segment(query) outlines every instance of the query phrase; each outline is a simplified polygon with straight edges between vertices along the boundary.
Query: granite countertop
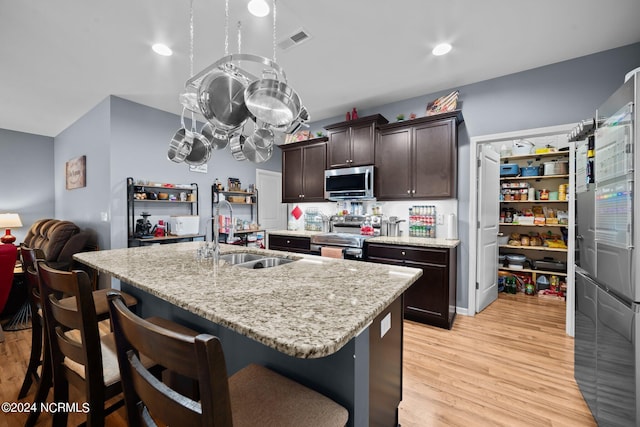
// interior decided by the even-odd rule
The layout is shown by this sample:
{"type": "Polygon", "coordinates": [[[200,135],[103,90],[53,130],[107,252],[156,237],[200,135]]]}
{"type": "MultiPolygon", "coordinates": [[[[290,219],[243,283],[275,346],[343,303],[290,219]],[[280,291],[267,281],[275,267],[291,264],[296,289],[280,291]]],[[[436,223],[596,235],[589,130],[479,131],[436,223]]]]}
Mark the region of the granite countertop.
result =
{"type": "MultiPolygon", "coordinates": [[[[446,248],[454,248],[460,245],[460,240],[453,240],[441,238],[408,237],[402,237],[379,236],[367,239],[367,242],[374,243],[381,243],[395,245],[403,245],[427,247],[446,248]]],[[[318,231],[313,231],[299,230],[295,231],[285,230],[277,230],[275,231],[268,231],[267,234],[288,236],[307,237],[311,237],[314,235],[322,233],[318,231]]]]}
{"type": "Polygon", "coordinates": [[[460,240],[452,240],[440,238],[410,237],[401,237],[380,236],[367,239],[367,243],[378,243],[396,245],[403,245],[427,247],[446,248],[455,248],[460,244],[460,240]]]}
{"type": "Polygon", "coordinates": [[[280,235],[285,236],[306,237],[311,237],[318,234],[322,233],[321,231],[293,230],[275,230],[273,231],[267,231],[267,235],[280,235]]]}
{"type": "Polygon", "coordinates": [[[423,274],[421,269],[395,266],[225,245],[221,245],[221,253],[246,252],[290,258],[297,261],[275,267],[255,270],[229,265],[221,261],[219,267],[214,268],[212,260],[198,261],[195,254],[202,242],[186,242],[173,244],[88,252],[74,255],[77,260],[215,323],[222,325],[286,354],[300,358],[317,358],[329,355],[337,351],[369,325],[371,321],[423,274]]]}

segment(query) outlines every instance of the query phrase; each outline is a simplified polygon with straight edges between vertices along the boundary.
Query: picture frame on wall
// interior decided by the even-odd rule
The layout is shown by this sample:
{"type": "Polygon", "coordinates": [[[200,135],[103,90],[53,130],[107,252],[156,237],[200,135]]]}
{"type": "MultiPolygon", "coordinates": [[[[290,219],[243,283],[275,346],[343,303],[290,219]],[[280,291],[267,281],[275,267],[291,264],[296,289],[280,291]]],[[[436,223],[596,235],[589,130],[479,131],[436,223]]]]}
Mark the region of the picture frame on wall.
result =
{"type": "Polygon", "coordinates": [[[66,162],[65,172],[66,180],[66,189],[69,190],[86,187],[86,156],[84,155],[74,158],[73,158],[66,162]]]}

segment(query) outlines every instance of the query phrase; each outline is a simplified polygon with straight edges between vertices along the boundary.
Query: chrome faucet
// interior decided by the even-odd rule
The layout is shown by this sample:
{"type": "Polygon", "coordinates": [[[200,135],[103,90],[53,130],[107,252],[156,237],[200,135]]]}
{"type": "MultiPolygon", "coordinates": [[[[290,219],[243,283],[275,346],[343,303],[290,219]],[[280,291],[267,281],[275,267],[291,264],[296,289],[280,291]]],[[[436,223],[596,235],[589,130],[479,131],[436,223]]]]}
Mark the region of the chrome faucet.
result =
{"type": "Polygon", "coordinates": [[[234,226],[233,219],[233,212],[232,205],[226,200],[220,200],[216,205],[214,221],[213,235],[214,253],[213,252],[215,266],[217,267],[219,264],[220,251],[219,242],[219,224],[218,224],[220,212],[220,204],[226,204],[229,209],[230,220],[231,224],[229,228],[228,239],[233,239],[234,236],[233,231],[234,226]]]}

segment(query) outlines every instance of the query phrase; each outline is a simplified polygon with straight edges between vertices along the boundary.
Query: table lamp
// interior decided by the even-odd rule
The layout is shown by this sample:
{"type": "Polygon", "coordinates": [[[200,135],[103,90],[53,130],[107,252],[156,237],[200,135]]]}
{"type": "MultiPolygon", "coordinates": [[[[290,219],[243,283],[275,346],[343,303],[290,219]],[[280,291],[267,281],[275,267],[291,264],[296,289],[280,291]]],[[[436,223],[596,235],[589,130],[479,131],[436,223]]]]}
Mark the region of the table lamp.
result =
{"type": "Polygon", "coordinates": [[[10,228],[17,228],[22,227],[22,224],[19,215],[15,213],[5,213],[0,215],[0,228],[5,228],[6,230],[5,234],[0,240],[4,244],[12,244],[16,240],[15,236],[11,235],[10,228]]]}

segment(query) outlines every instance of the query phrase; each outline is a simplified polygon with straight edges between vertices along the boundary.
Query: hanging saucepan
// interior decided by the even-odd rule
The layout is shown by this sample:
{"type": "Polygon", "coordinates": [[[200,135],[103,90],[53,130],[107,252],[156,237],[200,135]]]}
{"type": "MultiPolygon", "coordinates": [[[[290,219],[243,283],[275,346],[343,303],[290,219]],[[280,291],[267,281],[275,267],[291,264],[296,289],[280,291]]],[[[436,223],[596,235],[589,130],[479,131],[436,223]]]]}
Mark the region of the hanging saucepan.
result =
{"type": "Polygon", "coordinates": [[[190,153],[192,149],[192,142],[193,136],[190,131],[186,129],[184,118],[185,110],[184,107],[181,117],[181,128],[176,132],[171,140],[167,156],[169,160],[178,163],[183,162],[190,153]]]}
{"type": "Polygon", "coordinates": [[[232,154],[235,159],[239,161],[246,160],[246,158],[242,150],[244,144],[245,138],[239,131],[230,136],[229,143],[230,149],[232,154]]]}
{"type": "Polygon", "coordinates": [[[274,135],[271,130],[264,128],[257,128],[253,134],[247,138],[245,140],[242,147],[242,152],[248,160],[254,163],[262,163],[270,159],[273,153],[274,135]]]}
{"type": "Polygon", "coordinates": [[[193,136],[191,152],[189,154],[185,159],[185,162],[190,165],[196,166],[201,165],[205,163],[210,159],[211,155],[211,145],[208,139],[207,139],[202,135],[198,133],[192,133],[193,136]]]}
{"type": "Polygon", "coordinates": [[[197,123],[193,113],[191,115],[191,123],[192,127],[191,132],[192,142],[191,147],[191,151],[185,159],[185,162],[190,165],[197,166],[204,164],[211,158],[211,143],[207,137],[196,131],[196,127],[197,123]]]}
{"type": "Polygon", "coordinates": [[[296,92],[284,82],[273,79],[264,78],[262,79],[253,81],[246,89],[244,95],[247,108],[255,117],[261,121],[273,126],[289,126],[299,115],[301,107],[300,99],[296,92]]]}
{"type": "Polygon", "coordinates": [[[225,131],[231,131],[244,124],[249,116],[249,112],[246,107],[244,95],[247,82],[243,76],[233,70],[230,66],[217,68],[203,78],[198,91],[198,103],[200,107],[200,111],[207,120],[218,129],[225,131]]]}
{"type": "Polygon", "coordinates": [[[211,147],[216,150],[220,150],[225,148],[228,145],[229,139],[228,133],[220,131],[214,127],[211,123],[206,123],[201,129],[201,134],[208,139],[211,144],[211,147]]]}

